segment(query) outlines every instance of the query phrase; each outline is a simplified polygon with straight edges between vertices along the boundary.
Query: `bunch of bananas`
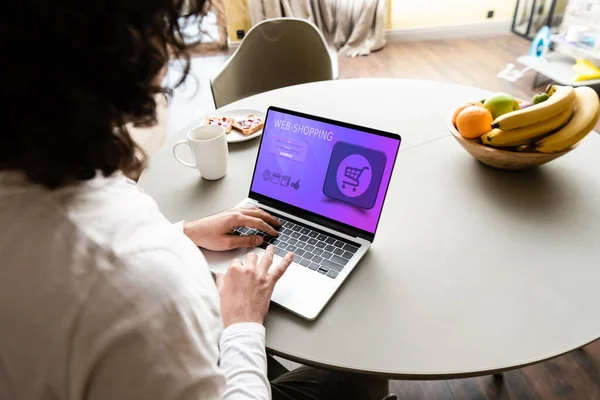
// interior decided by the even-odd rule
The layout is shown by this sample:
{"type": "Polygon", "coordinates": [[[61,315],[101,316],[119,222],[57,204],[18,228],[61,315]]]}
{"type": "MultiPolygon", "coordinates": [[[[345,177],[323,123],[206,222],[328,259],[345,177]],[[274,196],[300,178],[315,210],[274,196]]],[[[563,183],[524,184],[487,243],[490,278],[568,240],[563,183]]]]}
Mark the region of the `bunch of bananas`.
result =
{"type": "Polygon", "coordinates": [[[504,114],[495,119],[492,124],[492,130],[481,136],[481,140],[484,145],[508,149],[513,148],[519,151],[535,151],[545,153],[559,152],[567,149],[583,139],[594,127],[600,116],[600,101],[595,91],[588,87],[577,87],[551,85],[547,90],[549,97],[546,101],[526,108],[504,114]]]}

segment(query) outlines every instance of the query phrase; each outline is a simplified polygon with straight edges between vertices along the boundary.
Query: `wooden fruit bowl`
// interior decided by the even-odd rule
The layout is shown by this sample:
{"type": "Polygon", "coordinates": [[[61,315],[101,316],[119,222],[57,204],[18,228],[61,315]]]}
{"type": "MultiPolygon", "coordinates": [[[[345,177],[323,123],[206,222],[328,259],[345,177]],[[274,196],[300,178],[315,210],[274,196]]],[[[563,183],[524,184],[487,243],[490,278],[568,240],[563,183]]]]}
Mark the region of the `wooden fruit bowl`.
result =
{"type": "Polygon", "coordinates": [[[507,170],[519,170],[533,168],[545,164],[566,154],[576,147],[576,145],[564,151],[550,154],[527,152],[517,152],[498,149],[486,146],[482,144],[477,140],[471,140],[463,138],[453,124],[450,117],[447,124],[449,131],[462,147],[474,158],[482,163],[495,168],[507,170]]]}

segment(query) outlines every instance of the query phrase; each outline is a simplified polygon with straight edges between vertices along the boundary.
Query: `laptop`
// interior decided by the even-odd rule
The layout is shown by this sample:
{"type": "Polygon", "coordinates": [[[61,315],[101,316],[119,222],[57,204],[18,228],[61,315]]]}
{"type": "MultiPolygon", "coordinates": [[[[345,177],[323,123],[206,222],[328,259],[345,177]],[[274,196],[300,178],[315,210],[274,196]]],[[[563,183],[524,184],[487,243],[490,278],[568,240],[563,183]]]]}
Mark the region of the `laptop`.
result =
{"type": "Polygon", "coordinates": [[[252,251],[261,255],[270,243],[276,247],[273,266],[277,266],[286,252],[295,252],[294,261],[275,287],[271,301],[308,320],[314,320],[355,268],[370,246],[374,239],[401,140],[399,135],[270,106],[267,114],[250,187],[248,198],[239,203],[239,207],[254,205],[263,209],[281,221],[278,238],[247,227],[236,228],[235,235],[261,235],[265,239],[260,248],[239,249],[228,252],[204,252],[212,272],[224,272],[233,258],[243,259],[246,253],[252,251]]]}

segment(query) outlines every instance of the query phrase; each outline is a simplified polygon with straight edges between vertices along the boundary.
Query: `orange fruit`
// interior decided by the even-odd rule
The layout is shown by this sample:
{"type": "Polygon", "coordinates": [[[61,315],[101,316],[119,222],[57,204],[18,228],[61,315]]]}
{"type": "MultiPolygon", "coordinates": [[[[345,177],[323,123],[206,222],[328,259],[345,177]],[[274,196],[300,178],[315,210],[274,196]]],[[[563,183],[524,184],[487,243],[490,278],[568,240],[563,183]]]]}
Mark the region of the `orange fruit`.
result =
{"type": "Polygon", "coordinates": [[[490,131],[493,120],[492,114],[485,108],[481,106],[469,106],[464,109],[457,115],[456,122],[457,129],[462,136],[468,139],[475,139],[490,131]]]}
{"type": "Polygon", "coordinates": [[[483,106],[483,104],[479,102],[468,102],[457,108],[454,112],[452,118],[452,122],[456,127],[456,119],[459,113],[466,108],[470,106],[483,106]]]}

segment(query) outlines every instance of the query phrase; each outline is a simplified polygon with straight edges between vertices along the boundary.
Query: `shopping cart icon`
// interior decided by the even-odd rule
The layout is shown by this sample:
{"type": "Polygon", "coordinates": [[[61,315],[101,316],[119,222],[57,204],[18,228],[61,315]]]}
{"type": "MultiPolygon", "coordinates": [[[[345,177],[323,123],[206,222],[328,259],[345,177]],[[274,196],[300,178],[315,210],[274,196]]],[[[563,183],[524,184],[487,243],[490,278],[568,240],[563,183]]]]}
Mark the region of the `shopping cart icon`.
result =
{"type": "Polygon", "coordinates": [[[366,166],[361,168],[345,167],[344,177],[349,178],[349,181],[342,181],[342,188],[345,189],[347,184],[351,187],[353,192],[356,192],[357,187],[360,185],[360,178],[364,171],[370,168],[366,166]]]}
{"type": "Polygon", "coordinates": [[[386,155],[380,151],[345,142],[336,142],[333,148],[323,188],[323,193],[326,197],[359,207],[367,210],[373,208],[377,200],[382,179],[387,160],[386,155]]]}

